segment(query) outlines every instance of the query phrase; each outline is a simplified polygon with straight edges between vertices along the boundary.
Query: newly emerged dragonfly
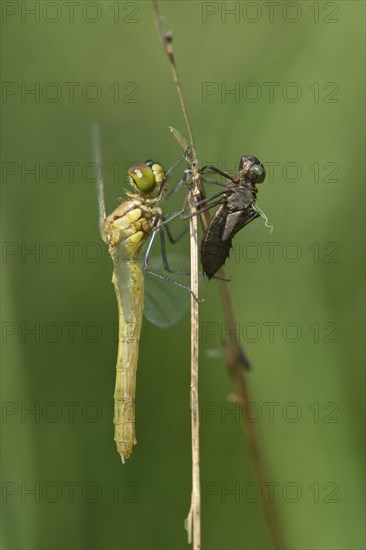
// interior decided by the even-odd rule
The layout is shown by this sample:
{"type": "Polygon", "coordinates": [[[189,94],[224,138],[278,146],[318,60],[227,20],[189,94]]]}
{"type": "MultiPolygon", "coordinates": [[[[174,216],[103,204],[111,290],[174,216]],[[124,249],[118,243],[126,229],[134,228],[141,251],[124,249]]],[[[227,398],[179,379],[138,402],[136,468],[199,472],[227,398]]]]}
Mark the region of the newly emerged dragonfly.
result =
{"type": "MultiPolygon", "coordinates": [[[[114,398],[114,423],[115,427],[114,438],[123,463],[129,458],[136,443],[135,430],[135,407],[136,373],[138,359],[139,343],[144,307],[144,271],[160,279],[167,278],[149,268],[149,258],[153,241],[158,231],[160,235],[164,267],[168,272],[173,273],[168,264],[165,252],[164,230],[166,230],[168,237],[173,240],[163,217],[161,208],[157,205],[166,191],[166,183],[169,174],[179,161],[166,173],[158,163],[147,161],[146,163],[133,165],[128,171],[129,180],[134,192],[126,192],[127,200],[123,202],[106,218],[103,183],[100,169],[97,183],[100,233],[102,238],[106,243],[113,262],[113,271],[112,282],[114,286],[118,305],[119,329],[119,337],[114,398]],[[142,268],[139,263],[142,250],[150,237],[142,268]]],[[[94,137],[95,154],[97,166],[101,166],[99,139],[97,128],[94,137]]],[[[149,319],[161,326],[168,326],[164,314],[154,321],[153,312],[149,310],[149,319]]],[[[189,287],[168,278],[169,283],[190,291],[189,287]]],[[[168,288],[164,298],[166,302],[169,293],[168,288]]],[[[176,307],[178,315],[180,307],[176,307]]]]}
{"type": "Polygon", "coordinates": [[[238,173],[232,176],[211,165],[206,166],[201,169],[201,174],[208,170],[218,173],[230,181],[223,190],[197,202],[198,214],[208,209],[219,206],[212,219],[202,239],[201,246],[201,262],[204,273],[211,279],[224,264],[229,255],[233,238],[238,231],[255,219],[263,215],[256,205],[257,186],[255,185],[263,182],[266,174],[265,169],[261,162],[255,156],[241,156],[238,173]]]}

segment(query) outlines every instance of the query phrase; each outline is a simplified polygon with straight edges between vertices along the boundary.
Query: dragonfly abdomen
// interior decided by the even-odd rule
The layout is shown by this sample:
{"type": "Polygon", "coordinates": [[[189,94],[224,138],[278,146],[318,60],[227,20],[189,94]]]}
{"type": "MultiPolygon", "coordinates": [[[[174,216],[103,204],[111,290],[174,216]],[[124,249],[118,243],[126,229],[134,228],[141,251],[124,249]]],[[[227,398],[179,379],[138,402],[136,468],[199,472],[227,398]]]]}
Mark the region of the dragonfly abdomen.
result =
{"type": "Polygon", "coordinates": [[[226,204],[223,204],[217,211],[211,221],[210,225],[205,234],[202,240],[201,247],[201,263],[205,274],[210,278],[223,266],[229,255],[232,244],[232,238],[222,241],[222,236],[225,225],[228,212],[226,204]]]}
{"type": "Polygon", "coordinates": [[[123,463],[129,458],[136,443],[135,430],[135,410],[136,376],[138,361],[139,344],[142,321],[144,297],[144,284],[142,272],[136,261],[127,261],[116,264],[112,281],[115,288],[119,313],[119,335],[115,390],[114,395],[114,422],[115,428],[114,437],[117,449],[123,463]]]}

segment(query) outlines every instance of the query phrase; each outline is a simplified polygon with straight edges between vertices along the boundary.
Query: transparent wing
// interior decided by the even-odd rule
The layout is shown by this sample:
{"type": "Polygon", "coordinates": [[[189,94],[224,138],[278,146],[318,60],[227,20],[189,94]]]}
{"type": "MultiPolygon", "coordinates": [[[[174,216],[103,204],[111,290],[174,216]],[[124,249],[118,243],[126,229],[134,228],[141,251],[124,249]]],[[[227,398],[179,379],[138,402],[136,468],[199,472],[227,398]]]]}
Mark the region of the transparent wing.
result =
{"type": "Polygon", "coordinates": [[[106,237],[104,233],[104,223],[106,216],[105,202],[104,193],[104,184],[102,172],[101,140],[100,139],[100,128],[98,122],[94,121],[91,128],[91,136],[92,142],[93,158],[96,170],[96,187],[98,206],[98,214],[99,232],[102,239],[106,242],[106,237]]]}
{"type": "MultiPolygon", "coordinates": [[[[189,287],[190,281],[190,276],[185,277],[167,273],[164,268],[162,259],[152,257],[149,262],[149,269],[157,273],[166,279],[162,279],[145,272],[145,291],[144,314],[147,319],[152,323],[162,328],[166,328],[177,324],[187,312],[189,308],[191,295],[189,291],[176,285],[168,280],[176,281],[189,287]]],[[[169,263],[171,268],[184,271],[189,269],[189,261],[187,267],[187,259],[175,254],[169,254],[169,263]]]]}

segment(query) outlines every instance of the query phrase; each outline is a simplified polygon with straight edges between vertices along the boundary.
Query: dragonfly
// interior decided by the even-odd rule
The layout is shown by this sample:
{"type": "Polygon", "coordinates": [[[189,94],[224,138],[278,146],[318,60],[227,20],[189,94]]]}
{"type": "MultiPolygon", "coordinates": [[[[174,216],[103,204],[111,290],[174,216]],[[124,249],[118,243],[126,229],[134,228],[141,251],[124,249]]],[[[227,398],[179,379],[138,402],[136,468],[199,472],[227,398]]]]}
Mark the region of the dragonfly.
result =
{"type": "MultiPolygon", "coordinates": [[[[200,193],[201,197],[195,204],[195,212],[187,215],[185,205],[187,201],[187,194],[182,209],[167,220],[168,221],[179,215],[183,221],[194,215],[199,215],[212,208],[219,206],[204,233],[201,243],[201,263],[204,274],[210,279],[214,278],[221,279],[216,274],[225,263],[229,256],[233,238],[238,231],[260,216],[264,218],[266,226],[273,230],[272,226],[267,225],[267,218],[260,208],[256,204],[257,189],[256,185],[264,181],[266,174],[265,168],[258,158],[254,156],[244,155],[240,158],[238,172],[233,176],[219,169],[213,165],[205,165],[198,172],[203,176],[209,171],[219,174],[230,182],[226,184],[201,177],[205,182],[222,185],[225,189],[205,198],[204,190],[200,193]]],[[[188,165],[191,165],[190,147],[177,129],[171,128],[172,133],[182,147],[186,150],[185,154],[188,165]]],[[[187,169],[184,176],[170,193],[174,192],[185,184],[191,185],[192,179],[192,170],[187,169]]]]}
{"type": "Polygon", "coordinates": [[[209,209],[219,206],[212,218],[208,227],[203,236],[201,243],[201,264],[204,272],[210,280],[225,263],[229,256],[233,238],[239,230],[260,216],[266,217],[256,204],[257,189],[256,185],[264,181],[266,174],[264,166],[255,156],[242,156],[240,159],[238,172],[232,176],[212,165],[205,166],[199,171],[203,174],[209,170],[219,174],[229,180],[229,184],[221,184],[217,182],[210,182],[225,186],[225,189],[208,197],[197,201],[196,205],[198,208],[197,215],[209,209]]]}
{"type": "MultiPolygon", "coordinates": [[[[156,234],[160,234],[164,267],[168,272],[182,274],[171,270],[166,257],[163,228],[172,242],[176,242],[171,235],[168,225],[164,225],[164,217],[159,204],[167,190],[167,181],[170,174],[183,157],[166,172],[159,163],[151,161],[134,165],[128,169],[128,176],[133,192],[126,191],[127,200],[123,201],[110,215],[106,216],[104,193],[104,184],[100,168],[98,172],[97,187],[99,215],[99,229],[102,238],[107,245],[113,264],[112,282],[114,286],[118,307],[119,327],[118,332],[119,336],[114,397],[114,438],[118,452],[123,463],[130,458],[133,448],[136,443],[135,424],[136,371],[138,362],[139,344],[144,308],[144,271],[160,279],[167,279],[170,283],[190,291],[189,287],[166,277],[149,268],[150,253],[156,234]],[[147,248],[141,269],[140,263],[141,253],[147,243],[147,248]]],[[[101,167],[101,158],[98,129],[94,129],[94,154],[97,166],[101,167]]],[[[164,319],[155,323],[161,326],[168,326],[164,319]]],[[[155,321],[150,311],[150,320],[155,321]]]]}

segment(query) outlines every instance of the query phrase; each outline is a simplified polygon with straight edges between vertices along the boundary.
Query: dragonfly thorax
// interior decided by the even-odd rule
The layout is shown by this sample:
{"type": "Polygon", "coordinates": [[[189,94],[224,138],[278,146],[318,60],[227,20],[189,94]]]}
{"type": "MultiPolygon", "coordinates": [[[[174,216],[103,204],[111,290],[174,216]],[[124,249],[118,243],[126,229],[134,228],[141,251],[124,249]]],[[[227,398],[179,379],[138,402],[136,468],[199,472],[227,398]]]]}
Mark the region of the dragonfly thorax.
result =
{"type": "Polygon", "coordinates": [[[161,212],[160,208],[153,206],[156,201],[155,199],[146,199],[136,195],[130,200],[126,201],[116,208],[112,214],[106,219],[105,226],[105,233],[107,236],[111,254],[114,255],[113,249],[117,249],[123,254],[126,259],[134,259],[140,251],[148,235],[151,233],[155,219],[161,212]]]}

